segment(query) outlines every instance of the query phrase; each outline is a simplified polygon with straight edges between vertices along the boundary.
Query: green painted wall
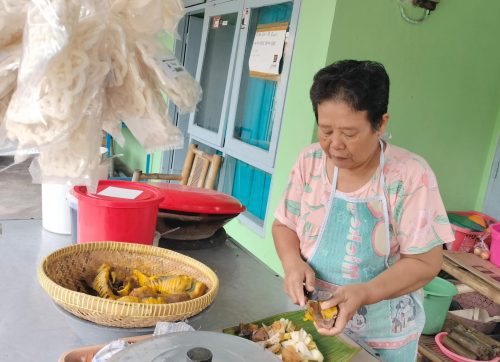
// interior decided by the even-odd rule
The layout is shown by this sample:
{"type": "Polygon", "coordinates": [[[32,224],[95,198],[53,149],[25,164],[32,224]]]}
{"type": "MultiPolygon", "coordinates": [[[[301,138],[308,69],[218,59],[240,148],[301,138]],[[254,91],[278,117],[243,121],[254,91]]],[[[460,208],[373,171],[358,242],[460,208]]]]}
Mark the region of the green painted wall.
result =
{"type": "Polygon", "coordinates": [[[274,174],[264,237],[259,236],[235,219],[226,228],[230,235],[274,270],[282,275],[282,269],[273,246],[270,227],[273,220],[272,214],[285,188],[289,171],[301,148],[315,139],[314,117],[308,97],[312,76],[319,68],[336,60],[348,58],[377,60],[385,64],[391,78],[391,92],[390,105],[392,142],[424,156],[435,171],[447,209],[481,209],[489,171],[500,132],[500,49],[498,45],[500,2],[496,0],[485,0],[480,2],[448,1],[440,2],[437,9],[422,24],[412,25],[401,18],[397,0],[315,0],[303,0],[274,174]]]}
{"type": "Polygon", "coordinates": [[[126,165],[132,170],[138,169],[145,170],[146,160],[146,152],[135,138],[127,128],[123,126],[122,131],[125,139],[125,143],[123,147],[122,147],[114,140],[115,154],[124,154],[121,158],[126,165]]]}
{"type": "MultiPolygon", "coordinates": [[[[121,128],[125,139],[125,143],[123,148],[114,141],[115,153],[117,154],[121,153],[125,156],[121,158],[126,165],[132,170],[139,169],[145,171],[146,167],[147,153],[129,130],[128,128],[121,128]]],[[[162,152],[155,152],[150,155],[150,172],[159,172],[161,167],[161,162],[162,152]]]]}
{"type": "Polygon", "coordinates": [[[231,236],[266,264],[278,272],[282,273],[280,262],[275,251],[271,233],[271,225],[274,219],[273,214],[287,183],[288,175],[300,149],[310,144],[313,136],[315,123],[311,105],[309,101],[309,89],[312,78],[315,72],[327,64],[327,55],[335,9],[336,1],[328,0],[302,0],[302,2],[289,79],[279,143],[270,193],[265,230],[265,236],[261,237],[236,220],[231,221],[225,228],[231,236]]]}
{"type": "Polygon", "coordinates": [[[481,209],[485,186],[485,170],[489,168],[492,160],[490,152],[500,101],[500,49],[498,45],[500,2],[496,0],[485,0],[480,2],[444,1],[439,3],[437,9],[422,24],[414,25],[403,20],[399,13],[398,1],[338,0],[329,53],[329,61],[347,58],[378,60],[385,65],[391,78],[390,108],[391,119],[389,129],[393,135],[392,142],[422,155],[435,171],[446,208],[460,210],[481,209]]]}

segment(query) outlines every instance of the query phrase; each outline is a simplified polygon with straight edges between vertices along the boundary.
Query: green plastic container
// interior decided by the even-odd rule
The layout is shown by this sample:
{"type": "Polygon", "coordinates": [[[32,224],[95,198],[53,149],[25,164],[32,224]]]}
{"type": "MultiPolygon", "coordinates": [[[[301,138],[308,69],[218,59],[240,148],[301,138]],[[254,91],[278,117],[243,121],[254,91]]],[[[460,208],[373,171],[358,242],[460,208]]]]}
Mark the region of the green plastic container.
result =
{"type": "Polygon", "coordinates": [[[424,300],[423,304],[426,317],[424,328],[422,333],[425,335],[432,335],[440,332],[442,328],[453,297],[458,293],[457,288],[451,283],[439,277],[436,277],[423,288],[424,294],[424,300]]]}

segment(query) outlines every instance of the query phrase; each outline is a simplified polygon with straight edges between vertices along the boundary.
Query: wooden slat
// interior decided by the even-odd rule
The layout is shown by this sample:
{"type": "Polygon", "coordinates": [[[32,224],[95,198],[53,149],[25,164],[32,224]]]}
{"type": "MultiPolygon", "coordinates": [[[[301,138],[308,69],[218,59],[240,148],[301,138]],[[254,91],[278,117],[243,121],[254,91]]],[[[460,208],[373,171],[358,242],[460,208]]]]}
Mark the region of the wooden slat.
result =
{"type": "Polygon", "coordinates": [[[439,349],[437,345],[434,340],[434,336],[427,336],[423,335],[420,337],[418,349],[419,353],[428,359],[433,362],[454,362],[443,354],[439,349]]]}
{"type": "Polygon", "coordinates": [[[214,189],[217,176],[223,160],[221,156],[215,154],[211,155],[199,150],[195,144],[190,144],[186,156],[181,175],[153,173],[155,174],[146,174],[139,170],[135,170],[131,179],[136,182],[140,180],[154,179],[167,180],[179,180],[181,185],[186,185],[208,189],[214,189]]]}
{"type": "MultiPolygon", "coordinates": [[[[442,353],[439,348],[435,342],[434,335],[430,336],[425,335],[421,335],[418,349],[419,353],[426,357],[428,359],[434,362],[454,362],[442,353]]],[[[448,331],[452,328],[461,323],[459,321],[449,314],[448,314],[446,318],[443,326],[442,331],[448,331]]]]}
{"type": "Polygon", "coordinates": [[[500,292],[500,269],[492,263],[477,256],[471,253],[458,252],[452,251],[444,251],[443,253],[444,257],[452,261],[477,277],[481,279],[499,292],[500,292]]]}
{"type": "Polygon", "coordinates": [[[188,148],[188,152],[187,152],[183,167],[182,174],[181,184],[184,185],[188,184],[188,179],[190,174],[194,159],[195,155],[195,151],[198,147],[194,144],[190,144],[188,148]]]}
{"type": "Polygon", "coordinates": [[[499,290],[483,280],[457,264],[445,256],[443,262],[442,269],[446,272],[454,277],[461,282],[469,286],[481,294],[485,296],[493,301],[498,304],[500,304],[500,294],[499,290]]]}
{"type": "Polygon", "coordinates": [[[204,187],[208,189],[214,189],[214,188],[218,173],[222,163],[222,157],[218,155],[215,154],[210,156],[211,158],[211,162],[210,169],[206,178],[206,181],[204,187]]]}

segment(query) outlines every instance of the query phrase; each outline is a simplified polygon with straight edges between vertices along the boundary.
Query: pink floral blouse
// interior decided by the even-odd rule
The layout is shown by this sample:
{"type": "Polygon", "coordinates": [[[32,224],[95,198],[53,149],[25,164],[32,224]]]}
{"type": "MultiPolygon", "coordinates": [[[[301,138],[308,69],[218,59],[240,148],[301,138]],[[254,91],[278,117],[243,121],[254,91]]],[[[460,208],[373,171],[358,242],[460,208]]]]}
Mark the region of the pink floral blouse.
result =
{"type": "MultiPolygon", "coordinates": [[[[384,170],[386,186],[385,192],[388,199],[392,230],[391,245],[391,255],[401,254],[417,254],[426,252],[434,247],[454,240],[454,235],[449,223],[445,208],[443,204],[434,173],[423,158],[402,148],[388,144],[385,150],[385,163],[384,170]]],[[[302,151],[291,172],[287,188],[275,213],[277,220],[296,232],[299,238],[301,253],[306,258],[310,257],[315,245],[325,214],[332,187],[326,173],[325,155],[318,143],[314,143],[302,151]]],[[[337,192],[346,196],[367,198],[384,192],[380,185],[380,173],[378,169],[372,178],[358,190],[350,193],[337,192]]]]}

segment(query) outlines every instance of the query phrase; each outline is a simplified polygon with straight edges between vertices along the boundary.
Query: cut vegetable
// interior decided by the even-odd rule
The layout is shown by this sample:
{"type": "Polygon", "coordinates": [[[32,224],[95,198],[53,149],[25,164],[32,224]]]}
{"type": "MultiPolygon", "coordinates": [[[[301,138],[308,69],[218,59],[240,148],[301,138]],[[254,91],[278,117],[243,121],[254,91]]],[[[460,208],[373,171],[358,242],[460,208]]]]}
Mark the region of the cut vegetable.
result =
{"type": "Polygon", "coordinates": [[[281,359],[286,362],[321,362],[325,359],[319,350],[311,335],[303,329],[298,329],[292,322],[287,319],[282,318],[273,322],[271,326],[262,325],[258,328],[253,324],[246,324],[240,323],[239,330],[237,331],[238,335],[245,337],[251,335],[250,339],[265,348],[274,353],[281,359]]]}

